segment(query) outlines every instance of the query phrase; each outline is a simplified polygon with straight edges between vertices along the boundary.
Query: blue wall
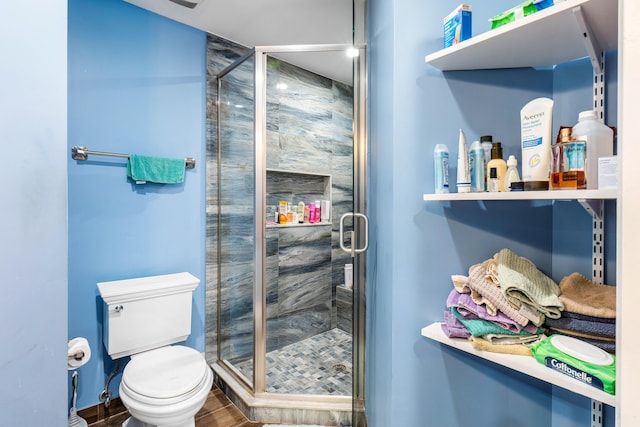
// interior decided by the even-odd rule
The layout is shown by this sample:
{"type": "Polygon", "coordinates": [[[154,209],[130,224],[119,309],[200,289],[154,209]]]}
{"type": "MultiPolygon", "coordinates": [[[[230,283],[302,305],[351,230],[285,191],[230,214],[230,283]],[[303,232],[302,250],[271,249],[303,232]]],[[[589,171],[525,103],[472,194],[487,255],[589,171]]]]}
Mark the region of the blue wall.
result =
{"type": "MultiPolygon", "coordinates": [[[[370,4],[370,128],[371,158],[369,203],[373,240],[368,259],[367,409],[370,426],[417,425],[469,426],[479,424],[497,426],[576,426],[588,423],[590,412],[589,401],[540,381],[464,354],[420,336],[420,328],[442,319],[445,299],[451,288],[450,274],[465,274],[470,265],[488,258],[504,246],[533,261],[558,282],[565,271],[589,265],[590,242],[588,217],[568,226],[567,234],[580,237],[579,252],[557,260],[550,255],[557,249],[564,256],[568,250],[553,239],[557,207],[547,202],[422,202],[422,194],[433,192],[433,150],[436,143],[448,144],[452,160],[456,158],[458,128],[465,130],[469,142],[484,134],[491,134],[505,146],[504,157],[514,153],[520,160],[519,111],[528,101],[539,96],[558,97],[562,111],[554,125],[576,122],[578,112],[590,107],[582,101],[590,96],[591,72],[580,63],[564,71],[524,69],[443,73],[423,62],[426,54],[442,49],[442,19],[460,2],[428,0],[383,1],[373,0],[370,4]],[[569,85],[569,81],[585,75],[584,84],[569,85]]],[[[493,0],[474,5],[473,22],[475,36],[489,29],[488,18],[505,8],[504,2],[493,0]]],[[[449,177],[457,176],[454,164],[449,177]]],[[[577,215],[585,215],[579,206],[577,215]]]]}
{"type": "MultiPolygon", "coordinates": [[[[93,150],[167,157],[196,157],[196,168],[187,170],[185,182],[179,185],[135,184],[126,177],[126,160],[116,158],[93,156],[82,162],[69,159],[68,174],[69,209],[69,337],[84,336],[89,340],[93,353],[91,361],[79,369],[79,408],[97,404],[107,376],[116,365],[105,352],[102,342],[102,303],[96,286],[97,282],[151,275],[188,271],[200,279],[201,283],[194,294],[192,332],[186,344],[204,352],[204,258],[205,94],[205,34],[118,0],[69,0],[68,119],[68,146],[81,145],[93,150]]],[[[118,393],[120,375],[109,385],[115,397],[118,393]]]]}
{"type": "Polygon", "coordinates": [[[3,3],[0,51],[2,62],[0,69],[0,151],[3,160],[0,177],[3,184],[0,217],[0,288],[2,292],[0,316],[0,340],[2,347],[0,354],[0,426],[67,426],[68,409],[66,397],[67,307],[67,151],[66,144],[67,0],[27,1],[3,3]]]}

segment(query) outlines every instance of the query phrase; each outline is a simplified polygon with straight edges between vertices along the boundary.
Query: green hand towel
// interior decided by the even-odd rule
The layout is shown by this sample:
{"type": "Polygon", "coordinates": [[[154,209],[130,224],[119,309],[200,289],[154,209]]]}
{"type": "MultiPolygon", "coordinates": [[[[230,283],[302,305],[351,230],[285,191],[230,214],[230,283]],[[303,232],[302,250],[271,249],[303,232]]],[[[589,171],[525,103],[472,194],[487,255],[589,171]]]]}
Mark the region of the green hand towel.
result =
{"type": "Polygon", "coordinates": [[[499,252],[498,263],[498,275],[500,286],[510,303],[518,309],[522,303],[529,304],[541,313],[550,318],[555,319],[559,318],[564,306],[559,298],[560,288],[554,281],[543,273],[529,260],[514,253],[508,249],[503,249],[499,252]]]}
{"type": "Polygon", "coordinates": [[[166,158],[143,156],[130,154],[127,166],[127,175],[137,182],[137,184],[142,184],[148,181],[156,183],[171,184],[181,183],[184,181],[185,169],[185,159],[179,159],[166,158]]]}

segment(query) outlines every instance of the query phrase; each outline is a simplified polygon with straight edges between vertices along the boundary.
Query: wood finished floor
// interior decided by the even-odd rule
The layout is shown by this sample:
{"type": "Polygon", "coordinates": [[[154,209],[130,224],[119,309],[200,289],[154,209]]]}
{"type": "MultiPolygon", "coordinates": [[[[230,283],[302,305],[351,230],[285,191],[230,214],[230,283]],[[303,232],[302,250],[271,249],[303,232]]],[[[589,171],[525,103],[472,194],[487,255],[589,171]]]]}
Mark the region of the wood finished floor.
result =
{"type": "MultiPolygon", "coordinates": [[[[264,424],[249,421],[244,415],[226,396],[221,390],[214,385],[204,406],[196,415],[195,420],[196,427],[260,427],[264,424]]],[[[112,415],[101,421],[97,421],[89,424],[89,427],[120,427],[129,415],[126,411],[112,415]]],[[[79,415],[83,415],[80,411],[79,415]]]]}

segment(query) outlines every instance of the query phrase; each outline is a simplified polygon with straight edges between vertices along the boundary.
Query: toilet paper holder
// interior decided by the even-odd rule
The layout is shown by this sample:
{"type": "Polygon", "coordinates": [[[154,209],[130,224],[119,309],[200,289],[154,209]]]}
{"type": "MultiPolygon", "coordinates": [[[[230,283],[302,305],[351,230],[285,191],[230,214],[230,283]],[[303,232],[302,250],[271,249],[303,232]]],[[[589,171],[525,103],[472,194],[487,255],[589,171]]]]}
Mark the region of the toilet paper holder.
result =
{"type": "Polygon", "coordinates": [[[68,369],[71,370],[77,369],[85,364],[90,360],[91,356],[91,349],[88,342],[86,338],[78,337],[73,339],[68,342],[67,359],[68,363],[68,369]]]}
{"type": "Polygon", "coordinates": [[[78,361],[83,359],[85,355],[84,351],[80,350],[73,354],[68,354],[68,360],[73,359],[78,360],[78,361]]]}

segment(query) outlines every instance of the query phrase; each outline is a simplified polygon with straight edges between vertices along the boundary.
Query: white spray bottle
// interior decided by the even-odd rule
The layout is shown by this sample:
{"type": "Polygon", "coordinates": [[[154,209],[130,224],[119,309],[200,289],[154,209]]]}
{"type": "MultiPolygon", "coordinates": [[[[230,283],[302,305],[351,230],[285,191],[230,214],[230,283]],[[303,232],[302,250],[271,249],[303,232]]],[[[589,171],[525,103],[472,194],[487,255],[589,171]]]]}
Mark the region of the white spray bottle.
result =
{"type": "Polygon", "coordinates": [[[469,160],[465,135],[461,128],[459,132],[458,160],[457,165],[457,187],[458,193],[466,193],[470,192],[471,182],[469,168],[469,160]]]}

